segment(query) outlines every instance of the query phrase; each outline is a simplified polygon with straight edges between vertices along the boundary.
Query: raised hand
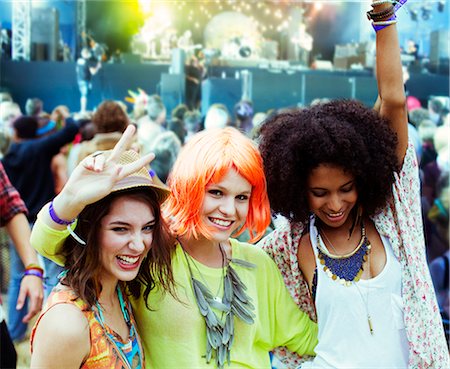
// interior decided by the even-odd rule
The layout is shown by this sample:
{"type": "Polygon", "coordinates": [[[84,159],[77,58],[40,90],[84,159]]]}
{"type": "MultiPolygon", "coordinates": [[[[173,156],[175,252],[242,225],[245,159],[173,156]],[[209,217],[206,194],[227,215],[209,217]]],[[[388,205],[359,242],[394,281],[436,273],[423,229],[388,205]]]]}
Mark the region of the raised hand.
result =
{"type": "Polygon", "coordinates": [[[150,153],[142,157],[136,161],[125,165],[119,163],[120,156],[126,149],[133,138],[135,131],[135,126],[129,125],[112,151],[97,152],[89,156],[82,160],[72,173],[68,181],[61,192],[54,200],[54,209],[60,218],[69,220],[74,218],[88,205],[95,202],[108,195],[116,182],[130,174],[149,164],[154,159],[154,154],[150,153]]]}

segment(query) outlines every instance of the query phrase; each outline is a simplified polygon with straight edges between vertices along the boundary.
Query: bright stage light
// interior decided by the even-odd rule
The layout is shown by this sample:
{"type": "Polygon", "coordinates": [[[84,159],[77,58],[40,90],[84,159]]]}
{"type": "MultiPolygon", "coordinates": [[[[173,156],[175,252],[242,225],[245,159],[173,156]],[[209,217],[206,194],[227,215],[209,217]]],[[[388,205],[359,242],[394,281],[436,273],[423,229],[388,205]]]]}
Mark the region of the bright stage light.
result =
{"type": "Polygon", "coordinates": [[[324,5],[320,2],[315,2],[314,4],[314,8],[317,12],[318,11],[322,10],[323,6],[324,5]]]}
{"type": "Polygon", "coordinates": [[[144,15],[149,15],[151,12],[152,8],[152,4],[151,0],[138,0],[139,5],[141,10],[144,15]]]}

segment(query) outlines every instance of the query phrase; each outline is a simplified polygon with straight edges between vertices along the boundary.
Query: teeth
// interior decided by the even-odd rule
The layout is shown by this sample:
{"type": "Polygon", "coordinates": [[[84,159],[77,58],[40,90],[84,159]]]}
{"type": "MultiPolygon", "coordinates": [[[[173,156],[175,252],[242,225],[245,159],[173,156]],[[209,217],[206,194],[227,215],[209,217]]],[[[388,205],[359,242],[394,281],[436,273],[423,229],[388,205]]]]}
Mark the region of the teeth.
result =
{"type": "Polygon", "coordinates": [[[344,212],[341,212],[337,213],[328,213],[328,216],[333,217],[338,217],[342,215],[343,213],[344,212]]]}
{"type": "Polygon", "coordinates": [[[216,224],[220,226],[227,227],[231,225],[232,223],[232,221],[223,220],[214,218],[210,218],[211,221],[216,224]]]}
{"type": "Polygon", "coordinates": [[[125,263],[130,264],[135,264],[139,259],[139,257],[132,257],[121,255],[122,256],[117,256],[118,259],[125,263]]]}

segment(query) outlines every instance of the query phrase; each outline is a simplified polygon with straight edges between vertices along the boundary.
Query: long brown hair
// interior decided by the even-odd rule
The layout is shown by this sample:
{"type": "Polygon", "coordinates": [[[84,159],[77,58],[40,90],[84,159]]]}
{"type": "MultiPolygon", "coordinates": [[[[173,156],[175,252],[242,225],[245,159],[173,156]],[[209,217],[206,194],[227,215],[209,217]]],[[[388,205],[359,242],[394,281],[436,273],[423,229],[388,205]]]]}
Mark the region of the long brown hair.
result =
{"type": "Polygon", "coordinates": [[[153,239],[151,247],[147,255],[143,260],[137,276],[134,280],[125,282],[127,293],[135,298],[139,298],[142,292],[148,308],[148,295],[157,283],[163,289],[173,294],[173,277],[171,265],[171,258],[175,247],[175,243],[161,214],[160,207],[155,194],[152,190],[141,188],[135,188],[122,191],[115,192],[96,202],[87,206],[79,215],[75,233],[86,242],[85,246],[80,245],[74,238],[68,237],[64,243],[62,252],[66,258],[66,264],[67,273],[60,283],[70,287],[85,302],[92,307],[98,299],[102,288],[100,281],[100,276],[102,272],[99,244],[99,232],[101,220],[110,212],[111,205],[114,200],[122,196],[131,197],[141,200],[150,205],[155,217],[155,225],[153,231],[153,239]]]}

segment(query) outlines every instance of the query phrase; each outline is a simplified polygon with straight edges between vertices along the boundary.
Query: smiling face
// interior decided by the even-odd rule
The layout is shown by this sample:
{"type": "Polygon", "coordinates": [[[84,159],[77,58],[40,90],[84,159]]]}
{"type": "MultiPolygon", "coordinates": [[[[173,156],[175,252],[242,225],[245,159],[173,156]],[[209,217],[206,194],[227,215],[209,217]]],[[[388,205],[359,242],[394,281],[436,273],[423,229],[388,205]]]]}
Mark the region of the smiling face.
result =
{"type": "Polygon", "coordinates": [[[234,170],[230,169],[219,183],[212,183],[207,186],[205,190],[205,195],[201,211],[201,220],[207,227],[211,235],[210,239],[217,242],[226,242],[232,233],[238,229],[245,223],[249,208],[250,198],[252,190],[251,184],[234,170]]]}
{"type": "Polygon", "coordinates": [[[349,216],[358,199],[355,180],[354,176],[339,167],[323,164],[312,170],[308,180],[308,203],[311,211],[327,226],[335,228],[341,227],[348,222],[352,221],[349,216]]]}
{"type": "Polygon", "coordinates": [[[125,281],[130,281],[136,277],[143,259],[145,257],[151,246],[153,238],[153,230],[155,223],[155,218],[151,206],[142,199],[125,196],[121,196],[113,200],[108,214],[102,218],[99,233],[99,238],[100,255],[103,269],[102,280],[107,279],[125,281]]]}

